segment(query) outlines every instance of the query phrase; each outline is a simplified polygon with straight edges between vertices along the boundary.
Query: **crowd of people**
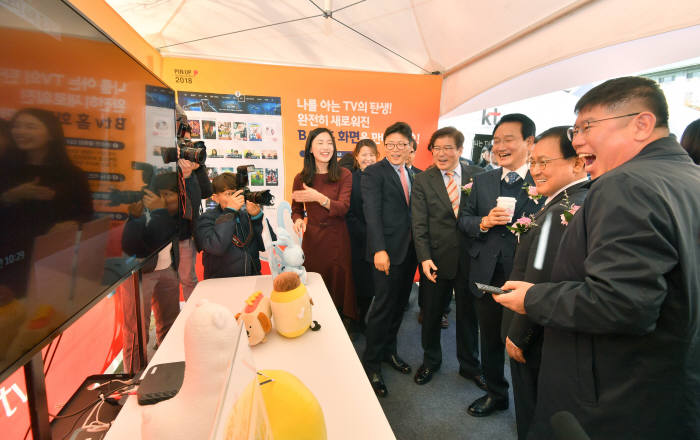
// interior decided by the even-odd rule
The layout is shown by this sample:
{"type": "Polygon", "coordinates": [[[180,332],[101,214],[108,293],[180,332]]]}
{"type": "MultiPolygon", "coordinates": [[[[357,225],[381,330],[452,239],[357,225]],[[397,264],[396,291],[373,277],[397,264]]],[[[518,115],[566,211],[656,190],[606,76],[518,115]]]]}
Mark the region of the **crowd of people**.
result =
{"type": "Polygon", "coordinates": [[[469,415],[479,418],[509,408],[509,383],[503,372],[506,354],[510,360],[518,439],[554,439],[550,419],[557,411],[570,411],[592,438],[698,438],[700,434],[700,281],[697,270],[700,253],[700,168],[698,164],[698,120],[690,125],[679,142],[669,133],[667,101],[656,83],[642,77],[612,79],[590,90],[577,102],[575,125],[549,128],[537,135],[534,122],[524,114],[504,115],[496,124],[488,160],[475,167],[462,159],[464,135],[451,126],[433,132],[428,145],[434,162],[422,173],[410,163],[416,147],[410,125],[400,121],[384,130],[384,157],[381,161],[376,143],[367,139],[359,141],[351,157],[338,160],[334,134],[324,127],[312,131],[307,138],[303,170],[294,178],[292,218],[296,232],[303,234],[307,270],[320,272],[343,319],[354,320],[367,339],[362,362],[374,391],[380,398],[389,394],[381,372],[384,363],[407,375],[413,368],[399,356],[397,337],[417,269],[420,273],[421,339],[424,356],[413,377],[418,386],[430,382],[442,363],[440,337],[446,311],[455,296],[458,373],[486,393],[466,408],[469,415]],[[491,294],[478,287],[477,283],[503,288],[505,293],[491,294]]]}

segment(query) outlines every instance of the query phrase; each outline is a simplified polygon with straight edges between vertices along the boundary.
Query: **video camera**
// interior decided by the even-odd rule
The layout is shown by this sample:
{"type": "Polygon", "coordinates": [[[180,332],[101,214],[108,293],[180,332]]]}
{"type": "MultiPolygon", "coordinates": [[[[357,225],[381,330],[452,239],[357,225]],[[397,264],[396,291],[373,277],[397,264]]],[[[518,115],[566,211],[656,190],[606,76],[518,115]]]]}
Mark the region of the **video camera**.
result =
{"type": "Polygon", "coordinates": [[[178,124],[177,132],[178,146],[180,151],[178,157],[178,149],[174,147],[161,148],[161,155],[164,163],[176,162],[180,158],[196,163],[200,165],[204,165],[207,156],[205,143],[202,141],[192,142],[184,138],[185,132],[191,132],[190,126],[187,122],[183,121],[178,124]]]}
{"type": "Polygon", "coordinates": [[[249,190],[248,186],[249,182],[248,173],[253,171],[255,169],[254,165],[243,165],[236,168],[236,190],[244,189],[243,193],[245,200],[263,206],[272,206],[274,197],[270,192],[270,190],[258,191],[254,192],[249,190]]]}
{"type": "Polygon", "coordinates": [[[144,190],[148,189],[152,190],[152,185],[155,175],[155,171],[153,165],[142,162],[132,161],[131,168],[136,170],[140,170],[143,183],[145,184],[140,191],[123,191],[112,188],[109,195],[109,206],[117,206],[123,204],[129,204],[141,201],[145,194],[144,190]]]}

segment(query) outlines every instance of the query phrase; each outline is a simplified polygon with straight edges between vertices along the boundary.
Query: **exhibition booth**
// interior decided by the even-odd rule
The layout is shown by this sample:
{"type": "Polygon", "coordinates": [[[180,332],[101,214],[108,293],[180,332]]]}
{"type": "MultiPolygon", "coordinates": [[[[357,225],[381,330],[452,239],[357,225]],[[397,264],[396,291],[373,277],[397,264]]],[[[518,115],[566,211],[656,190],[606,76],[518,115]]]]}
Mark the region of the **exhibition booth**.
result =
{"type": "MultiPolygon", "coordinates": [[[[222,439],[285,438],[395,438],[320,274],[299,276],[305,304],[292,312],[274,311],[280,296],[272,282],[282,271],[271,254],[272,244],[291,225],[279,219],[277,208],[291,199],[292,181],[304,164],[304,143],[313,128],[328,127],[334,134],[339,158],[353,150],[360,139],[372,139],[382,148],[384,128],[399,120],[410,123],[418,149],[414,165],[423,169],[433,161],[426,147],[442,116],[453,118],[494,104],[608,77],[622,68],[627,72],[690,57],[698,47],[678,41],[700,41],[700,24],[693,3],[659,11],[655,20],[648,19],[655,3],[645,0],[631,12],[624,1],[549,1],[535,7],[500,0],[487,6],[458,1],[320,2],[244,2],[244,12],[216,2],[53,0],[0,2],[0,33],[8,45],[0,73],[0,158],[10,165],[0,187],[3,230],[0,259],[0,399],[4,413],[0,425],[3,438],[198,438],[222,439]],[[135,297],[134,315],[141,317],[143,272],[164,248],[134,248],[126,222],[157,176],[175,170],[177,157],[167,159],[176,142],[176,103],[185,111],[194,143],[207,154],[201,165],[209,179],[248,165],[250,191],[270,191],[276,202],[263,208],[268,253],[262,253],[263,276],[205,280],[199,283],[149,363],[144,332],[136,334],[145,368],[139,377],[122,374],[123,294],[135,297]],[[604,67],[593,73],[560,65],[596,50],[623,45],[654,37],[659,45],[672,48],[653,59],[633,58],[621,67],[604,67]],[[11,139],[30,139],[14,132],[24,119],[41,121],[53,139],[60,138],[60,154],[46,154],[33,162],[12,154],[11,139]],[[262,301],[272,302],[262,342],[250,340],[253,331],[235,317],[262,301]],[[138,404],[146,391],[129,387],[152,376],[149,405],[138,404]],[[46,195],[28,203],[15,190],[23,185],[46,195]],[[567,31],[592,20],[600,27],[593,34],[567,31]],[[290,316],[305,323],[300,333],[283,330],[290,316]],[[203,389],[210,389],[200,408],[190,400],[203,389]],[[100,414],[114,423],[91,423],[100,414]],[[526,96],[520,75],[529,75],[526,96]],[[285,415],[284,405],[300,407],[285,415]],[[501,18],[505,24],[495,29],[491,24],[501,18]],[[198,319],[209,323],[197,329],[198,319]]],[[[203,210],[217,204],[205,199],[203,210]]],[[[201,281],[201,260],[196,263],[201,281]]]]}

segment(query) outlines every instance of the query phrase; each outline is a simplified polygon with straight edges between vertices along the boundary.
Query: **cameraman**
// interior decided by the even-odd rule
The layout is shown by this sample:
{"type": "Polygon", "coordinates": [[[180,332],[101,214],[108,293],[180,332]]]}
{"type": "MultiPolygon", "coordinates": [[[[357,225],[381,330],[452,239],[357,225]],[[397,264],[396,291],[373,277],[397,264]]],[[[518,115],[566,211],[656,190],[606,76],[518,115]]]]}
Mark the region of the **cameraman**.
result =
{"type": "MultiPolygon", "coordinates": [[[[212,186],[207,174],[206,166],[182,158],[177,160],[177,168],[178,174],[181,178],[180,182],[184,181],[188,191],[184,191],[181,184],[180,191],[181,196],[186,193],[192,196],[183,199],[182,207],[184,211],[180,220],[179,237],[179,259],[178,272],[184,298],[187,302],[198,281],[195,270],[196,256],[198,250],[195,246],[193,236],[196,222],[201,212],[201,200],[209,198],[212,194],[212,186]],[[196,185],[199,191],[190,189],[196,185]],[[199,192],[200,196],[195,195],[199,192]]],[[[188,123],[187,117],[181,107],[177,104],[176,112],[178,143],[178,149],[181,144],[189,145],[191,137],[191,128],[188,123]]]]}
{"type": "MultiPolygon", "coordinates": [[[[128,206],[129,218],[125,224],[122,236],[122,249],[126,254],[140,258],[146,257],[165,245],[156,255],[144,264],[141,293],[143,307],[142,312],[142,329],[147,339],[152,307],[155,315],[157,341],[160,343],[179,314],[179,287],[177,274],[174,268],[178,267],[178,255],[177,238],[179,199],[178,193],[179,177],[174,171],[154,177],[151,189],[145,189],[143,199],[128,206]]],[[[133,291],[127,286],[121,294],[122,308],[124,312],[123,342],[124,346],[124,371],[134,373],[146,366],[141,364],[138,356],[140,344],[137,338],[137,324],[133,291]]]]}
{"type": "Polygon", "coordinates": [[[243,193],[244,188],[238,188],[236,174],[227,172],[214,178],[212,199],[219,205],[210,209],[200,217],[196,225],[195,237],[199,248],[203,250],[204,279],[253,275],[259,275],[261,267],[259,252],[264,250],[262,236],[263,224],[262,220],[263,214],[259,205],[245,200],[243,193]]]}

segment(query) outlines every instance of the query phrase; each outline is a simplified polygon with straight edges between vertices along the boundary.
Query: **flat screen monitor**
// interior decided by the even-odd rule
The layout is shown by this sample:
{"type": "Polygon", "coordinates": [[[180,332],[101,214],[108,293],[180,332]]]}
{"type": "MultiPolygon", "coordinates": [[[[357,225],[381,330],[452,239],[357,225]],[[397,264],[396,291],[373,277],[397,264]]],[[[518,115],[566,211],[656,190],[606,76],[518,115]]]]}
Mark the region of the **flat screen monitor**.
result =
{"type": "Polygon", "coordinates": [[[148,240],[125,236],[125,223],[130,218],[145,218],[150,214],[141,202],[146,188],[157,192],[178,179],[157,179],[162,174],[173,173],[174,163],[164,163],[160,152],[175,145],[175,92],[66,3],[58,0],[0,1],[0,39],[3,43],[3,55],[0,59],[0,257],[0,381],[26,362],[50,340],[154,255],[157,249],[137,245],[148,240]]]}

